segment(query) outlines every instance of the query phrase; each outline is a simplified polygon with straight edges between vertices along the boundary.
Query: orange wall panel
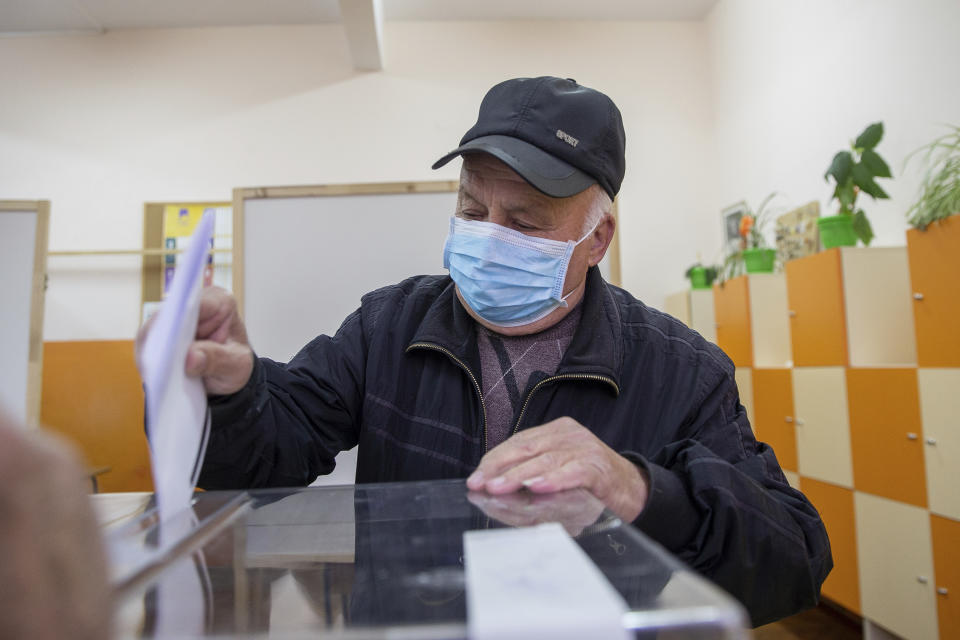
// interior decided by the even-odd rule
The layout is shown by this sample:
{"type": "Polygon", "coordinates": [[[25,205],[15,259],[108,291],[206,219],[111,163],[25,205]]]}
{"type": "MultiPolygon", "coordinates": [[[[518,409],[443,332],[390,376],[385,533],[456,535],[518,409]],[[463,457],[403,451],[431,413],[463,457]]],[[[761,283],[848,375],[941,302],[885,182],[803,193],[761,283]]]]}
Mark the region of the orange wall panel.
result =
{"type": "Polygon", "coordinates": [[[960,332],[957,327],[960,310],[960,246],[960,215],[955,215],[929,226],[925,232],[913,229],[907,232],[908,255],[912,291],[922,295],[922,299],[914,299],[913,306],[917,345],[917,358],[919,367],[960,367],[960,332]]]}
{"type": "Polygon", "coordinates": [[[938,609],[939,635],[943,640],[960,638],[960,522],[931,514],[931,534],[933,543],[935,582],[938,589],[946,589],[946,594],[938,593],[937,597],[938,609]]]}
{"type": "Polygon", "coordinates": [[[44,347],[41,422],[44,427],[63,434],[80,448],[91,467],[108,466],[112,469],[98,478],[100,491],[152,491],[149,457],[143,425],[144,401],[140,378],[135,366],[133,341],[71,341],[67,342],[45,342],[44,347]]]}
{"type": "Polygon", "coordinates": [[[847,385],[854,478],[854,485],[857,490],[926,508],[927,502],[923,441],[916,369],[852,368],[847,370],[847,385]]]}
{"type": "Polygon", "coordinates": [[[853,492],[848,489],[801,476],[800,487],[802,491],[819,512],[826,528],[830,541],[834,567],[822,586],[822,594],[853,612],[861,614],[858,569],[858,558],[856,540],[856,525],[853,492]]]}
{"type": "Polygon", "coordinates": [[[785,266],[793,360],[795,366],[847,366],[848,354],[844,305],[841,256],[839,249],[832,249],[806,257],[787,262],[785,266]]]}
{"type": "Polygon", "coordinates": [[[794,413],[791,369],[760,369],[756,368],[753,373],[754,417],[755,423],[753,427],[758,439],[770,445],[774,450],[782,468],[792,471],[797,471],[797,445],[793,419],[794,413]]]}
{"type": "Polygon", "coordinates": [[[725,282],[723,285],[714,285],[715,318],[717,326],[717,344],[731,359],[736,367],[751,367],[753,360],[752,340],[749,307],[748,276],[741,276],[725,282]]]}

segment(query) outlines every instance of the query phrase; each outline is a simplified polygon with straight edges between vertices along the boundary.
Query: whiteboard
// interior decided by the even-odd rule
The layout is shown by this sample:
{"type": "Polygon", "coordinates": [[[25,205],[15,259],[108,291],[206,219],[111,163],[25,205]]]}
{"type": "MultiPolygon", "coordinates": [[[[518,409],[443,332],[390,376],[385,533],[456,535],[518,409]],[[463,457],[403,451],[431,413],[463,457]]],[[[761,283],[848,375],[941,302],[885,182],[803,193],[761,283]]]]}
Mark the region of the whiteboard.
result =
{"type": "Polygon", "coordinates": [[[41,332],[42,328],[42,299],[42,280],[46,254],[48,202],[0,202],[0,314],[0,409],[21,425],[34,425],[38,418],[39,409],[41,332]]]}
{"type": "MultiPolygon", "coordinates": [[[[242,265],[234,282],[251,343],[258,355],[286,362],[318,334],[333,335],[347,316],[359,307],[362,295],[414,275],[446,273],[442,266],[442,249],[456,202],[456,182],[411,184],[392,193],[344,193],[351,190],[349,184],[329,195],[309,195],[310,188],[235,191],[235,215],[234,242],[242,265]],[[427,184],[440,191],[408,192],[406,188],[421,188],[427,184]]],[[[314,484],[353,484],[355,472],[356,449],[339,454],[335,471],[314,484]]]]}

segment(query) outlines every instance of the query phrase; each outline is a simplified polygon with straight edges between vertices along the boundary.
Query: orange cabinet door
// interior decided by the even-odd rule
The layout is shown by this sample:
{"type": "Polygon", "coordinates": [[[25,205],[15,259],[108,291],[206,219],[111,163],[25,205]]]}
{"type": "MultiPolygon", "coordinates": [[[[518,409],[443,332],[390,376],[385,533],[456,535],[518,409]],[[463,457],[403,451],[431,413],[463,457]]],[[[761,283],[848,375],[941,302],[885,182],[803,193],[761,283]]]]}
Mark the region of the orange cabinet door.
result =
{"type": "Polygon", "coordinates": [[[853,491],[842,487],[804,477],[800,477],[800,489],[820,513],[829,537],[834,567],[822,586],[822,594],[851,611],[861,614],[858,570],[858,560],[856,540],[856,527],[853,491]]]}
{"type": "Polygon", "coordinates": [[[754,369],[752,378],[754,410],[754,432],[758,439],[770,445],[773,449],[783,470],[797,471],[797,445],[795,432],[792,381],[791,369],[754,369]]]}
{"type": "Polygon", "coordinates": [[[848,362],[846,327],[843,296],[841,256],[839,249],[833,249],[788,262],[785,267],[793,360],[794,366],[846,366],[848,362]]]}
{"type": "Polygon", "coordinates": [[[854,479],[854,485],[857,490],[926,508],[927,498],[922,429],[920,415],[916,369],[892,369],[852,368],[847,370],[847,383],[854,479]]]}
{"type": "Polygon", "coordinates": [[[714,285],[714,298],[717,344],[731,359],[736,367],[751,367],[753,359],[749,304],[748,276],[741,276],[725,282],[722,286],[714,285]]]}
{"type": "Polygon", "coordinates": [[[960,216],[955,215],[927,227],[927,231],[911,230],[907,232],[907,242],[911,284],[914,296],[914,316],[917,345],[917,359],[919,367],[960,367],[960,333],[957,329],[957,319],[960,315],[960,280],[957,276],[960,272],[960,216]]]}
{"type": "Polygon", "coordinates": [[[960,638],[960,522],[931,514],[931,531],[934,553],[934,569],[937,592],[939,635],[943,640],[960,638]]]}
{"type": "Polygon", "coordinates": [[[82,451],[88,464],[95,467],[105,466],[111,469],[98,479],[99,489],[106,492],[153,490],[148,449],[144,428],[144,397],[134,358],[134,342],[129,341],[63,341],[45,342],[43,352],[41,421],[44,427],[61,433],[74,442],[82,451]]]}

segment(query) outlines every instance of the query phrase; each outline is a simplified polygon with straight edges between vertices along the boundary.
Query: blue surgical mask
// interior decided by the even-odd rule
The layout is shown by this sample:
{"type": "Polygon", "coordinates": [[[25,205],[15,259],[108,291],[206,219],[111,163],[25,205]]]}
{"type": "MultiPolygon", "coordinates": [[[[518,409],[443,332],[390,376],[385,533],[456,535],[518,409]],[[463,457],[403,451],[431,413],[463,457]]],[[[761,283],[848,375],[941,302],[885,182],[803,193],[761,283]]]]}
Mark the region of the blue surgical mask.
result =
{"type": "Polygon", "coordinates": [[[563,288],[570,259],[576,246],[592,234],[593,229],[576,242],[570,241],[564,242],[529,236],[494,223],[466,220],[453,216],[444,249],[444,267],[448,269],[463,299],[478,316],[490,324],[501,327],[513,327],[527,325],[543,318],[560,306],[566,306],[563,288]]]}

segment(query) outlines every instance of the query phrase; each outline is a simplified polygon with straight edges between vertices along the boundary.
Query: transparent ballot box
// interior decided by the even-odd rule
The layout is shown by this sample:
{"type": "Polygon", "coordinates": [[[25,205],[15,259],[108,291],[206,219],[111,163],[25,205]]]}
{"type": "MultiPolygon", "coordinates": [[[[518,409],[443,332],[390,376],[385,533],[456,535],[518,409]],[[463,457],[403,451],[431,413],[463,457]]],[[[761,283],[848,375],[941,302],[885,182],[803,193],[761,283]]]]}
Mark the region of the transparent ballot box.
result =
{"type": "MultiPolygon", "coordinates": [[[[475,638],[480,586],[466,566],[485,562],[481,556],[465,557],[465,540],[480,532],[512,535],[551,526],[622,606],[614,626],[627,638],[746,638],[747,614],[733,598],[672,558],[668,552],[607,510],[587,492],[579,490],[547,495],[521,493],[496,497],[468,491],[463,480],[228,492],[197,492],[191,510],[161,524],[150,505],[139,517],[106,532],[117,598],[116,628],[119,637],[388,638],[475,638]]],[[[569,630],[543,628],[543,633],[530,633],[530,624],[540,624],[521,594],[497,613],[506,621],[502,637],[571,637],[569,630]]],[[[517,583],[521,591],[531,571],[562,577],[575,567],[555,558],[547,563],[517,562],[517,583]]],[[[499,588],[512,583],[512,562],[498,572],[499,588]]],[[[575,620],[579,614],[574,606],[560,612],[575,620]]],[[[582,588],[573,581],[566,591],[582,588]]],[[[599,615],[585,608],[583,615],[599,615]]]]}

